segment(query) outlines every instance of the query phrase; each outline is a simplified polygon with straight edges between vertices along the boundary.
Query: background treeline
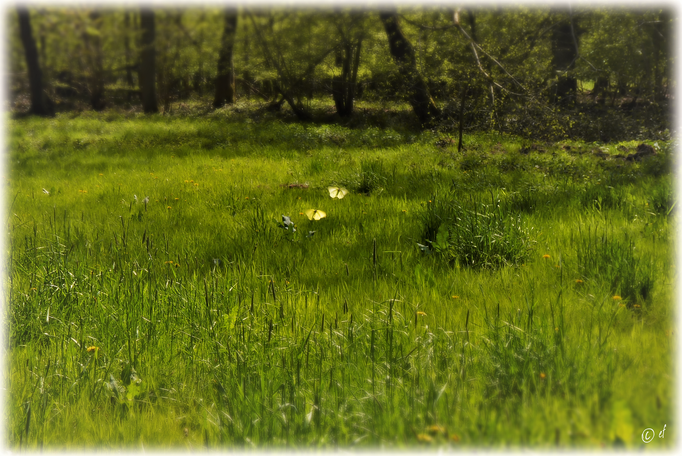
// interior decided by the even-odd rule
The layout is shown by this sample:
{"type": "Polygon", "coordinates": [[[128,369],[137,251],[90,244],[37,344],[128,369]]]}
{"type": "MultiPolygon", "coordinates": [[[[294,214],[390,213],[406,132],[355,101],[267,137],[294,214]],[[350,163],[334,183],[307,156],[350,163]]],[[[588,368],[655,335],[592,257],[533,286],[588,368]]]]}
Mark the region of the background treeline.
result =
{"type": "Polygon", "coordinates": [[[491,8],[487,9],[417,8],[377,11],[340,8],[315,10],[202,8],[127,9],[22,7],[9,10],[8,32],[10,104],[14,111],[50,115],[57,111],[92,109],[101,110],[115,106],[147,112],[169,113],[197,102],[207,110],[242,101],[256,102],[260,109],[274,111],[284,109],[302,120],[333,116],[349,119],[358,113],[358,102],[362,102],[362,112],[386,112],[407,102],[415,126],[448,129],[495,129],[520,134],[575,134],[575,123],[587,138],[606,140],[618,135],[623,113],[644,112],[633,124],[651,130],[666,129],[672,84],[672,12],[661,8],[632,10],[614,9],[491,8]],[[581,117],[601,118],[600,125],[590,130],[580,121],[581,117]],[[31,61],[40,73],[31,77],[31,61]],[[561,112],[574,114],[570,122],[561,112]],[[652,124],[642,124],[642,119],[654,119],[652,124]]]}

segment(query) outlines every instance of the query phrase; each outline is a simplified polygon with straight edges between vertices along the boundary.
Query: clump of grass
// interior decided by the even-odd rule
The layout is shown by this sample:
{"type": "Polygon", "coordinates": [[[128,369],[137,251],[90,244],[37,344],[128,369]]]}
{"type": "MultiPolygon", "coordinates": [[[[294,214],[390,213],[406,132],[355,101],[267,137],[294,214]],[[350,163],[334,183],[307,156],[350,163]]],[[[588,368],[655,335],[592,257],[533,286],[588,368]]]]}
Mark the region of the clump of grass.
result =
{"type": "Polygon", "coordinates": [[[577,262],[579,271],[584,277],[599,281],[608,286],[613,294],[619,296],[628,301],[628,306],[632,306],[635,302],[646,301],[651,295],[654,282],[654,272],[652,264],[643,260],[640,256],[636,255],[636,247],[634,241],[626,236],[620,240],[607,230],[601,231],[588,229],[587,236],[576,245],[577,262]]]}
{"type": "Polygon", "coordinates": [[[484,155],[475,151],[471,151],[464,154],[461,159],[460,164],[460,169],[464,171],[471,171],[480,168],[484,164],[485,160],[484,155]]]}
{"type": "Polygon", "coordinates": [[[502,398],[519,396],[526,392],[532,392],[542,385],[548,383],[555,369],[559,348],[551,333],[555,330],[548,331],[534,323],[534,310],[530,308],[523,312],[518,308],[516,312],[510,311],[506,318],[500,318],[498,305],[496,317],[487,319],[486,331],[482,339],[484,348],[489,365],[490,371],[488,376],[487,395],[502,398]]]}
{"type": "Polygon", "coordinates": [[[533,186],[527,186],[524,190],[513,192],[508,201],[511,210],[528,213],[532,213],[537,209],[540,202],[540,193],[539,189],[533,186]]]}
{"type": "Polygon", "coordinates": [[[673,212],[676,204],[674,194],[672,180],[666,179],[659,185],[655,186],[650,190],[651,192],[649,200],[650,202],[649,207],[658,214],[669,215],[673,212]]]}
{"type": "Polygon", "coordinates": [[[384,169],[382,160],[362,160],[359,172],[352,173],[344,179],[340,179],[340,182],[347,187],[351,188],[354,192],[364,194],[369,194],[380,191],[385,187],[388,181],[388,176],[384,169]]]}
{"type": "Polygon", "coordinates": [[[493,197],[490,205],[472,200],[467,204],[450,197],[439,199],[435,197],[425,205],[425,209],[421,216],[423,227],[423,242],[430,244],[435,252],[450,262],[456,262],[474,268],[498,268],[505,265],[521,264],[528,256],[534,243],[530,236],[531,229],[525,228],[519,214],[511,212],[506,205],[501,204],[500,199],[493,197]]]}
{"type": "Polygon", "coordinates": [[[599,183],[594,185],[587,185],[579,194],[579,200],[582,206],[590,208],[594,207],[600,210],[605,209],[609,209],[622,207],[623,203],[623,193],[622,188],[599,183]]]}

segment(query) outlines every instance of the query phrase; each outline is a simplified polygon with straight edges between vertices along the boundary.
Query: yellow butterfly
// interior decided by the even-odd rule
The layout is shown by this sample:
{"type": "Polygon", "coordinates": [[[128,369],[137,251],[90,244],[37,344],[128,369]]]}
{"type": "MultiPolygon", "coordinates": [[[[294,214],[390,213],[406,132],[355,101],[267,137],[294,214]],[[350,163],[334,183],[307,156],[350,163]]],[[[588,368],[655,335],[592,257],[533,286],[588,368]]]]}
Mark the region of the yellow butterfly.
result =
{"type": "Polygon", "coordinates": [[[345,195],[349,193],[348,190],[342,187],[335,187],[329,186],[328,189],[331,198],[335,198],[342,199],[345,195]]]}
{"type": "Polygon", "coordinates": [[[326,213],[320,210],[312,209],[308,209],[305,213],[309,219],[310,220],[319,220],[325,217],[326,217],[326,213]]]}

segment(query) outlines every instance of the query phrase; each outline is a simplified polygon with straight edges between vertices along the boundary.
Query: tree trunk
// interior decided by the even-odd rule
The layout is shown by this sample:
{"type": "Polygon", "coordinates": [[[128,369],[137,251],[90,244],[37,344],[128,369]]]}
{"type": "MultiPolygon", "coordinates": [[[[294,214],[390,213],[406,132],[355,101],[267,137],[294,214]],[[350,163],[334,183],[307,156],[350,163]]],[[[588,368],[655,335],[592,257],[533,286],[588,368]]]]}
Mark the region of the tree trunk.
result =
{"type": "Polygon", "coordinates": [[[574,35],[573,28],[569,18],[565,18],[555,25],[551,39],[554,69],[557,75],[556,88],[553,101],[558,104],[566,106],[574,104],[576,100],[577,86],[577,80],[568,72],[574,68],[577,57],[576,43],[577,39],[574,35]]]}
{"type": "Polygon", "coordinates": [[[155,18],[154,11],[148,8],[144,7],[140,11],[140,25],[142,30],[140,59],[139,70],[139,83],[141,94],[143,109],[145,113],[158,113],[156,93],[155,44],[155,18]]]}
{"type": "Polygon", "coordinates": [[[129,87],[133,87],[133,83],[132,70],[130,50],[129,37],[130,32],[131,28],[130,23],[130,12],[126,10],[124,14],[124,44],[126,75],[126,82],[129,87]]]}
{"type": "Polygon", "coordinates": [[[31,105],[29,113],[42,116],[49,116],[54,115],[53,103],[44,92],[42,76],[42,72],[38,60],[38,51],[32,33],[29,14],[28,10],[24,7],[18,5],[17,10],[19,22],[21,40],[24,47],[29,77],[29,82],[31,98],[31,105]]]}
{"type": "Polygon", "coordinates": [[[233,104],[235,101],[235,76],[234,69],[233,54],[238,16],[236,11],[230,7],[224,10],[224,28],[221,47],[217,67],[218,73],[216,79],[216,89],[213,107],[218,108],[226,104],[233,104]]]}
{"type": "Polygon", "coordinates": [[[654,99],[659,102],[665,98],[665,92],[663,84],[664,75],[666,74],[667,60],[666,56],[671,55],[668,48],[669,13],[665,10],[661,10],[658,16],[658,20],[653,24],[651,34],[653,49],[653,59],[654,99]]]}
{"type": "Polygon", "coordinates": [[[408,100],[423,127],[429,127],[441,115],[440,111],[431,97],[427,86],[423,78],[418,72],[414,50],[411,44],[404,35],[399,25],[397,11],[380,12],[380,18],[384,26],[388,39],[390,51],[394,61],[398,67],[399,73],[408,87],[408,100]]]}
{"type": "Polygon", "coordinates": [[[337,55],[336,64],[341,67],[341,74],[333,76],[332,83],[332,93],[338,115],[342,117],[347,117],[352,115],[356,84],[362,40],[361,36],[356,43],[346,42],[343,48],[337,55]]]}
{"type": "MultiPolygon", "coordinates": [[[[105,108],[104,91],[104,72],[102,60],[102,52],[101,39],[99,35],[95,33],[89,33],[87,29],[84,33],[85,48],[89,58],[89,70],[90,76],[89,78],[90,98],[91,105],[94,111],[101,111],[105,108]]],[[[95,29],[100,30],[99,22],[100,14],[97,10],[90,13],[90,18],[93,22],[95,29]]]]}

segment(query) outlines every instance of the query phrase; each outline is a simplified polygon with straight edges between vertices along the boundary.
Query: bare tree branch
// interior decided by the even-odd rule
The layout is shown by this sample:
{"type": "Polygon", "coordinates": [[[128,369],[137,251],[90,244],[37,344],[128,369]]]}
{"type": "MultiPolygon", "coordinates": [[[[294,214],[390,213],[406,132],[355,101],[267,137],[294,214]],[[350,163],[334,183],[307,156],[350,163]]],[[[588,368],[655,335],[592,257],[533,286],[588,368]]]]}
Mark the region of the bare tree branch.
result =
{"type": "Polygon", "coordinates": [[[525,91],[528,90],[520,83],[495,59],[483,50],[469,35],[460,24],[459,17],[459,9],[453,13],[453,23],[467,39],[471,47],[479,69],[481,72],[489,82],[489,83],[494,85],[506,92],[513,95],[522,96],[525,94],[512,92],[495,81],[485,70],[482,65],[477,52],[477,49],[491,60],[498,66],[519,86],[525,91]]]}

